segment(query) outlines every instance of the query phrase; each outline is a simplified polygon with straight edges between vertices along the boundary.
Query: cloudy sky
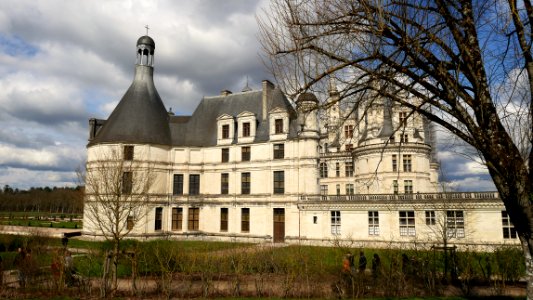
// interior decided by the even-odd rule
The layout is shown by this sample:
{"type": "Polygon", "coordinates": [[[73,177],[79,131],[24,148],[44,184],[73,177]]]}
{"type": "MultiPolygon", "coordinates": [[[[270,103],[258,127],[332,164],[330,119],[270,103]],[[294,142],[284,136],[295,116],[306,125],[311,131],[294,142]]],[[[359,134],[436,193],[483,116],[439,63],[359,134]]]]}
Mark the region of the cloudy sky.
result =
{"type": "MultiPolygon", "coordinates": [[[[244,87],[247,77],[252,88],[258,89],[262,79],[272,79],[261,61],[256,16],[269,6],[267,0],[157,1],[60,1],[9,0],[0,2],[0,124],[0,186],[8,185],[24,189],[34,186],[67,186],[76,184],[75,169],[83,164],[86,154],[89,117],[107,118],[128,87],[133,77],[136,39],[146,33],[145,24],[150,26],[149,34],[156,41],[155,60],[155,84],[165,104],[178,114],[190,114],[203,96],[217,95],[223,89],[238,91],[244,87]]],[[[443,177],[459,190],[495,190],[482,165],[455,153],[454,149],[440,147],[439,157],[443,168],[443,177]]],[[[442,145],[450,144],[445,140],[442,145]]]]}

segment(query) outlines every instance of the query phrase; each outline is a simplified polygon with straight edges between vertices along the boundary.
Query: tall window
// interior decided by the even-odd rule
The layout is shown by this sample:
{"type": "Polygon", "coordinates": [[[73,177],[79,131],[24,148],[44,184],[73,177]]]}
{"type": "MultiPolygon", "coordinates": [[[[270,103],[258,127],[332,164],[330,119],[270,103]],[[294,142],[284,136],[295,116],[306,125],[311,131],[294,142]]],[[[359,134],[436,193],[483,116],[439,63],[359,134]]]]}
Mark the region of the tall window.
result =
{"type": "Polygon", "coordinates": [[[122,181],[122,193],[125,194],[130,194],[132,193],[133,177],[133,173],[131,172],[123,172],[122,181]]]}
{"type": "Polygon", "coordinates": [[[241,173],[241,194],[250,194],[250,186],[251,176],[249,172],[244,172],[246,173],[241,173]]]}
{"type": "Polygon", "coordinates": [[[229,174],[227,173],[222,173],[221,176],[221,194],[228,194],[229,190],[229,174]]]}
{"type": "Polygon", "coordinates": [[[323,162],[319,164],[319,170],[321,179],[322,178],[327,178],[328,176],[328,170],[327,163],[323,162]]]}
{"type": "Polygon", "coordinates": [[[403,171],[406,172],[411,172],[412,170],[412,157],[409,153],[409,155],[405,154],[407,155],[403,155],[403,171]]]}
{"type": "Polygon", "coordinates": [[[408,143],[409,141],[409,139],[408,134],[402,134],[401,137],[401,143],[408,143]]]}
{"type": "Polygon", "coordinates": [[[425,217],[426,225],[435,225],[436,223],[435,211],[425,211],[425,217]]]}
{"type": "Polygon", "coordinates": [[[284,157],[284,144],[274,144],[273,146],[274,151],[273,153],[274,159],[283,159],[284,157]]]}
{"type": "Polygon", "coordinates": [[[198,195],[200,190],[200,175],[198,174],[190,174],[189,177],[189,195],[198,195]]]}
{"type": "Polygon", "coordinates": [[[400,125],[404,125],[406,124],[407,116],[407,112],[399,112],[399,119],[400,125]]]}
{"type": "Polygon", "coordinates": [[[335,167],[336,173],[335,171],[336,177],[340,177],[340,163],[338,162],[335,163],[335,167]]]}
{"type": "Polygon", "coordinates": [[[275,134],[278,134],[283,133],[283,119],[275,119],[275,134]]]}
{"type": "Polygon", "coordinates": [[[229,137],[229,125],[227,124],[223,125],[222,126],[222,139],[228,139],[229,137]]]}
{"type": "Polygon", "coordinates": [[[123,147],[123,156],[125,161],[129,161],[133,160],[134,156],[134,146],[128,145],[127,145],[123,147]]]}
{"type": "Polygon", "coordinates": [[[171,229],[174,231],[180,231],[182,230],[183,216],[183,209],[180,207],[173,207],[172,210],[172,222],[171,229]]]}
{"type": "Polygon", "coordinates": [[[162,229],[162,214],[163,208],[161,207],[156,207],[155,210],[155,216],[154,220],[155,220],[154,226],[154,230],[157,231],[158,231],[162,229]]]}
{"type": "Polygon", "coordinates": [[[457,211],[451,210],[453,211],[446,211],[446,228],[447,236],[450,238],[462,238],[465,236],[464,227],[464,216],[463,211],[457,211]]]}
{"type": "Polygon", "coordinates": [[[273,174],[273,178],[274,194],[284,194],[284,171],[274,171],[273,174]]]}
{"type": "Polygon", "coordinates": [[[173,183],[173,195],[182,195],[183,193],[183,174],[174,174],[173,183]]]}
{"type": "Polygon", "coordinates": [[[341,212],[339,211],[331,211],[331,234],[334,235],[340,235],[341,233],[341,212]]]}
{"type": "Polygon", "coordinates": [[[344,134],[346,139],[354,137],[353,136],[353,132],[354,128],[353,125],[345,125],[344,128],[344,134]]]}
{"type": "Polygon", "coordinates": [[[222,148],[221,151],[221,161],[224,162],[228,162],[229,160],[229,148],[222,148]]]}
{"type": "Polygon", "coordinates": [[[346,194],[349,195],[353,195],[354,193],[354,184],[346,184],[346,194]]]}
{"type": "Polygon", "coordinates": [[[251,150],[250,146],[246,146],[241,148],[241,160],[244,161],[250,161],[251,154],[251,150]]]}
{"type": "Polygon", "coordinates": [[[191,231],[198,231],[199,229],[199,208],[195,207],[192,207],[188,209],[188,230],[191,231]]]}
{"type": "Polygon", "coordinates": [[[516,230],[514,226],[511,222],[508,214],[506,211],[502,211],[501,214],[502,218],[503,236],[504,239],[516,239],[517,235],[516,230]]]}
{"type": "Polygon", "coordinates": [[[250,230],[250,209],[248,208],[241,208],[241,231],[244,232],[249,232],[250,230]]]}
{"type": "Polygon", "coordinates": [[[321,195],[328,195],[328,185],[321,185],[320,187],[320,191],[321,195]]]}
{"type": "Polygon", "coordinates": [[[393,172],[397,172],[398,171],[397,164],[397,155],[392,155],[392,170],[393,172]]]}
{"type": "Polygon", "coordinates": [[[249,137],[251,135],[250,124],[249,122],[245,122],[241,125],[243,126],[242,129],[242,136],[245,137],[249,137]]]}
{"type": "Polygon", "coordinates": [[[415,236],[416,233],[415,228],[415,215],[414,211],[400,211],[399,214],[400,232],[400,236],[415,236]]]}
{"type": "Polygon", "coordinates": [[[336,187],[336,194],[338,197],[341,193],[341,191],[340,184],[337,184],[336,187]]]}
{"type": "Polygon", "coordinates": [[[220,213],[220,231],[223,232],[227,232],[228,230],[228,208],[221,208],[220,213]]]}
{"type": "Polygon", "coordinates": [[[128,230],[132,230],[134,226],[134,216],[129,215],[128,217],[127,215],[126,225],[126,229],[128,230]]]}
{"type": "Polygon", "coordinates": [[[394,194],[398,194],[398,189],[399,191],[398,186],[398,182],[397,180],[393,180],[393,192],[394,194]]]}
{"type": "Polygon", "coordinates": [[[379,235],[379,212],[377,211],[368,211],[368,221],[369,231],[369,235],[379,235]]]}
{"type": "Polygon", "coordinates": [[[412,194],[413,192],[413,185],[412,180],[404,180],[404,193],[407,194],[412,194]]]}
{"type": "Polygon", "coordinates": [[[353,163],[354,162],[346,162],[345,165],[345,176],[348,177],[352,177],[353,175],[354,170],[353,163]]]}

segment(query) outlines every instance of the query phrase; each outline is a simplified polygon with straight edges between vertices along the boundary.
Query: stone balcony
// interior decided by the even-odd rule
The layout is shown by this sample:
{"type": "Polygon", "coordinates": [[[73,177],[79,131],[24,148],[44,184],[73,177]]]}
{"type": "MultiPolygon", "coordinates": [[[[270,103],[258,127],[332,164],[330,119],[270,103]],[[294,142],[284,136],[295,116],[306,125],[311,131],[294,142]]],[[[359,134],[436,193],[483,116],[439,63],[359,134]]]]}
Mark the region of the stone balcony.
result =
{"type": "Polygon", "coordinates": [[[381,201],[431,201],[433,200],[438,201],[449,200],[458,201],[465,200],[463,201],[500,200],[498,192],[449,192],[447,193],[424,193],[402,194],[365,194],[343,195],[313,195],[309,196],[305,195],[300,196],[300,202],[308,202],[333,201],[337,202],[341,201],[352,202],[381,201]]]}

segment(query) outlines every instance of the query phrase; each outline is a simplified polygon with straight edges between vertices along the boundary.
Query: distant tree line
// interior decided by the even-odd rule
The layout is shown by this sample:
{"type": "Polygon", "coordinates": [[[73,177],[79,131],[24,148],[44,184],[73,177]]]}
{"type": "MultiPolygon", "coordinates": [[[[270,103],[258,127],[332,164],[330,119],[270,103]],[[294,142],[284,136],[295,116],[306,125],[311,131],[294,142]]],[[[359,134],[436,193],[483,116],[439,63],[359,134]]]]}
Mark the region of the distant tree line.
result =
{"type": "Polygon", "coordinates": [[[5,185],[0,191],[0,211],[21,212],[38,212],[61,213],[70,213],[81,214],[83,211],[83,186],[71,187],[33,187],[28,190],[21,190],[5,185]]]}

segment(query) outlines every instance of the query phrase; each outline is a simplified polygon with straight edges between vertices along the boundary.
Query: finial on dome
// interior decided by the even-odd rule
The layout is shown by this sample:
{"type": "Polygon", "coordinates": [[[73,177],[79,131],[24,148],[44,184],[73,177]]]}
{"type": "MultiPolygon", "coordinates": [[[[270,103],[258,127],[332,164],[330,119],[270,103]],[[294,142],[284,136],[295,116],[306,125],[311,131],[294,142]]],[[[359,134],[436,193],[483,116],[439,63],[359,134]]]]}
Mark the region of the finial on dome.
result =
{"type": "Polygon", "coordinates": [[[145,25],[146,31],[146,36],[148,36],[148,32],[150,28],[149,27],[148,25],[145,25]]]}

